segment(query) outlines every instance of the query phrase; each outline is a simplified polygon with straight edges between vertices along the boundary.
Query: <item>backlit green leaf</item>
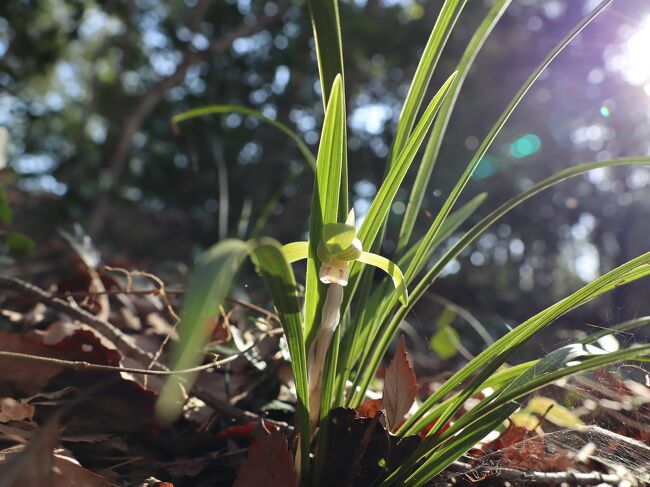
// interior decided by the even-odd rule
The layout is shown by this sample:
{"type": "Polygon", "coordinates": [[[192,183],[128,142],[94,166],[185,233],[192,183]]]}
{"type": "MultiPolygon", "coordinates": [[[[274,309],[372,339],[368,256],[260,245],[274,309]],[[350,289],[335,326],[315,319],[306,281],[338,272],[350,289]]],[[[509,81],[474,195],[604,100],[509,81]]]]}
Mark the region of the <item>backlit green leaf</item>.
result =
{"type": "Polygon", "coordinates": [[[398,266],[390,260],[378,255],[367,252],[362,252],[360,257],[358,259],[359,262],[371,265],[380,269],[389,274],[397,291],[400,300],[405,306],[408,301],[408,293],[402,273],[398,266]]]}

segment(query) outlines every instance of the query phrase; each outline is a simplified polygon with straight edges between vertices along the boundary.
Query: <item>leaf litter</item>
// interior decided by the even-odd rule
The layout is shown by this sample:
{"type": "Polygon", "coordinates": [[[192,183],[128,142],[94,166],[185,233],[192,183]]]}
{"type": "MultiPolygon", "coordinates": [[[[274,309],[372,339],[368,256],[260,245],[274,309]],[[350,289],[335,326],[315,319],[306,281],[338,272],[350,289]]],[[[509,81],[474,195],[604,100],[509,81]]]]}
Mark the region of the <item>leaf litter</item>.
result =
{"type": "MultiPolygon", "coordinates": [[[[57,364],[0,357],[0,486],[179,486],[296,487],[297,475],[293,466],[296,438],[293,426],[296,399],[277,321],[271,313],[238,300],[214,319],[209,349],[221,355],[235,354],[235,360],[220,368],[203,371],[189,397],[182,418],[170,425],[155,420],[154,407],[161,382],[158,378],[116,371],[78,370],[57,364]]],[[[546,486],[577,481],[581,484],[640,485],[650,481],[650,416],[650,391],[645,370],[624,376],[615,371],[603,370],[553,386],[524,403],[516,415],[435,480],[434,485],[497,485],[539,482],[546,486]],[[572,409],[561,407],[564,398],[571,398],[572,409]]],[[[436,418],[419,434],[400,439],[394,434],[418,399],[418,384],[403,337],[383,374],[383,394],[368,398],[357,409],[335,408],[328,417],[331,438],[320,485],[377,486],[389,468],[399,465],[413,452],[436,418]]],[[[174,309],[180,293],[165,288],[161,278],[114,263],[108,271],[90,242],[80,237],[83,245],[67,245],[72,274],[42,280],[49,291],[73,307],[107,319],[144,352],[165,362],[167,342],[177,339],[174,309]]],[[[0,350],[83,363],[150,369],[153,362],[133,356],[93,326],[21,293],[0,294],[0,350]]],[[[437,434],[442,433],[471,406],[470,401],[437,434]]],[[[435,383],[427,383],[423,391],[435,389],[435,383]]],[[[172,276],[173,282],[182,282],[182,276],[172,276]]]]}

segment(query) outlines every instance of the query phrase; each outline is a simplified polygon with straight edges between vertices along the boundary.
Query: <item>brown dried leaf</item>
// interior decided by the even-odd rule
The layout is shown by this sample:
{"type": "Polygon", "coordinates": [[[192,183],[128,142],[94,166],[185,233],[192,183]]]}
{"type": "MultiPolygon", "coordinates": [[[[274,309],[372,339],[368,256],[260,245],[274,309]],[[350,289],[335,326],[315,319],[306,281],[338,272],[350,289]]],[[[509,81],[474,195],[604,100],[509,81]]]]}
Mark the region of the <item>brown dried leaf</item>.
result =
{"type": "Polygon", "coordinates": [[[387,369],[384,384],[382,407],[386,412],[386,417],[391,431],[395,431],[413,403],[417,392],[417,387],[416,378],[406,352],[404,338],[401,337],[398,349],[387,369]]]}
{"type": "Polygon", "coordinates": [[[54,461],[55,471],[53,487],[118,487],[114,484],[109,482],[105,479],[80,465],[74,460],[68,457],[59,455],[54,455],[54,461]]]}
{"type": "Polygon", "coordinates": [[[377,414],[381,408],[382,400],[380,399],[368,399],[356,408],[357,414],[359,417],[374,418],[377,414]]]}
{"type": "Polygon", "coordinates": [[[0,487],[55,487],[53,472],[54,458],[52,452],[58,443],[59,427],[58,421],[54,420],[45,425],[27,448],[16,454],[5,455],[5,460],[0,466],[0,487]]]}
{"type": "Polygon", "coordinates": [[[322,486],[367,486],[376,485],[386,474],[405,462],[414,452],[420,443],[420,438],[416,435],[400,438],[388,432],[382,423],[383,412],[379,412],[375,419],[359,417],[354,409],[342,408],[335,408],[328,414],[328,447],[324,454],[324,467],[319,479],[322,486]]]}
{"type": "Polygon", "coordinates": [[[42,338],[43,345],[54,350],[60,351],[65,353],[64,357],[69,360],[82,360],[92,363],[116,366],[120,364],[121,354],[117,348],[110,340],[88,325],[64,321],[58,321],[50,325],[44,332],[36,331],[42,338]]]}
{"type": "MultiPolygon", "coordinates": [[[[0,358],[0,390],[8,392],[13,389],[26,394],[31,394],[42,390],[49,381],[63,370],[61,367],[35,362],[18,361],[13,359],[0,358]]],[[[40,338],[31,332],[23,334],[0,330],[0,350],[29,354],[49,356],[56,355],[43,346],[40,338]]]]}
{"type": "Polygon", "coordinates": [[[94,473],[78,464],[74,459],[53,452],[59,441],[59,421],[55,419],[47,423],[34,437],[29,445],[25,449],[22,444],[0,453],[0,487],[117,487],[94,473]]]}
{"type": "Polygon", "coordinates": [[[539,435],[534,431],[530,431],[522,427],[511,424],[495,441],[488,445],[488,449],[500,453],[503,466],[510,468],[521,470],[554,471],[564,471],[571,467],[573,461],[568,452],[546,441],[544,437],[539,435]]]}
{"type": "Polygon", "coordinates": [[[16,421],[31,420],[35,412],[35,407],[32,405],[22,401],[18,401],[10,397],[0,398],[0,423],[6,423],[12,421],[16,421]]]}
{"type": "Polygon", "coordinates": [[[278,431],[273,431],[268,434],[264,432],[254,441],[249,451],[248,457],[240,463],[238,475],[232,487],[298,487],[298,478],[294,469],[292,456],[288,448],[286,437],[278,431]]]}

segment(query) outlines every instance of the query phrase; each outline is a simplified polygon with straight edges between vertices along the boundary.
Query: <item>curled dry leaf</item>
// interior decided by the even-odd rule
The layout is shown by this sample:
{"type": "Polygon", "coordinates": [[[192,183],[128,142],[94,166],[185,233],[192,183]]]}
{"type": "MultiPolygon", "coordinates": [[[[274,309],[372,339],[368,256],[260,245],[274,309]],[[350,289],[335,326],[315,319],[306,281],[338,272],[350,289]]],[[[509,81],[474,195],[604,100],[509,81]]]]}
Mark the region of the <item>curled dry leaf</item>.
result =
{"type": "Polygon", "coordinates": [[[81,360],[93,363],[115,366],[119,365],[121,355],[117,348],[112,342],[88,325],[64,321],[57,321],[51,325],[43,332],[35,332],[42,337],[42,342],[46,347],[65,352],[65,358],[72,360],[81,360]]]}
{"type": "MultiPolygon", "coordinates": [[[[44,330],[38,330],[21,333],[0,330],[0,350],[75,361],[85,361],[91,363],[116,366],[120,364],[121,354],[114,344],[105,337],[87,325],[65,321],[56,321],[44,330]]],[[[42,363],[35,361],[27,361],[4,358],[0,358],[0,391],[4,390],[3,386],[7,386],[25,394],[32,394],[40,392],[51,379],[61,373],[64,369],[56,365],[42,363]]]]}
{"type": "Polygon", "coordinates": [[[0,423],[6,423],[12,421],[17,421],[32,420],[35,410],[34,406],[23,401],[18,401],[9,397],[0,399],[0,423]]]}
{"type": "Polygon", "coordinates": [[[55,419],[46,424],[35,436],[26,448],[21,445],[3,452],[0,456],[0,487],[117,487],[111,483],[100,476],[83,467],[74,459],[66,456],[53,453],[59,441],[59,421],[55,419]]]}
{"type": "Polygon", "coordinates": [[[417,391],[417,387],[416,378],[414,373],[405,348],[405,339],[401,337],[397,351],[391,362],[386,370],[382,403],[382,407],[386,412],[386,417],[391,432],[395,431],[399,426],[404,417],[411,407],[415,398],[417,391]]]}

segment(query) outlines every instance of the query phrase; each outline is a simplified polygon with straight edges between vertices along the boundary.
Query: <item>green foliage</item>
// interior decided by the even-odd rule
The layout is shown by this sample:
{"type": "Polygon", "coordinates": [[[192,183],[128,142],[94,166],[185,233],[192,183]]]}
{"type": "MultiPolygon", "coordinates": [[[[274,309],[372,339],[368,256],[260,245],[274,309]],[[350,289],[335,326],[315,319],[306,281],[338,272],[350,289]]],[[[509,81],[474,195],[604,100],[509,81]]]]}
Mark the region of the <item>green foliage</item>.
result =
{"type": "MultiPolygon", "coordinates": [[[[187,295],[181,312],[180,335],[180,345],[174,349],[172,361],[175,368],[182,369],[194,366],[200,359],[203,347],[207,340],[210,324],[219,314],[219,310],[229,292],[234,278],[242,262],[251,250],[247,243],[237,240],[226,240],[214,246],[203,254],[198,260],[190,278],[187,295]]],[[[158,414],[164,419],[173,419],[180,414],[182,403],[182,384],[175,378],[166,383],[161,391],[158,403],[158,414]]],[[[191,384],[195,377],[185,377],[184,380],[191,384]]]]}
{"type": "Polygon", "coordinates": [[[284,134],[295,143],[303,156],[306,163],[314,170],[316,169],[316,161],[309,149],[298,135],[290,128],[286,125],[276,120],[266,116],[258,111],[250,108],[233,105],[213,105],[187,111],[174,116],[172,119],[173,126],[178,130],[178,124],[199,117],[215,114],[223,114],[238,113],[256,118],[277,129],[284,134]]]}
{"type": "Polygon", "coordinates": [[[460,337],[457,331],[451,325],[456,315],[454,311],[446,307],[436,321],[437,327],[437,331],[431,338],[430,343],[430,347],[440,359],[445,360],[452,358],[458,354],[458,345],[460,342],[460,337]]]}
{"type": "MultiPolygon", "coordinates": [[[[246,242],[226,240],[211,249],[197,262],[183,312],[182,343],[176,355],[176,367],[191,367],[202,347],[202,325],[217,312],[238,267],[249,253],[266,283],[281,321],[291,354],[297,397],[303,482],[309,482],[312,436],[317,433],[314,480],[323,462],[317,452],[326,451],[327,417],[332,407],[344,404],[355,407],[362,401],[404,318],[449,264],[492,225],[509,212],[541,191],[591,170],[626,165],[649,165],[650,157],[615,159],[571,166],[521,192],[482,219],[451,244],[442,256],[431,262],[435,248],[475,212],[486,196],[482,194],[453,212],[473,173],[523,97],[553,60],[612,0],[604,1],[551,50],[548,55],[525,81],[483,140],[422,238],[411,242],[415,219],[422,212],[423,198],[446,128],[464,79],[485,40],[508,5],[509,0],[497,1],[477,28],[455,70],[438,89],[423,111],[424,99],[446,41],[466,1],[446,0],[413,78],[398,124],[392,150],[387,161],[387,173],[359,229],[348,219],[345,96],[337,1],[310,2],[324,101],[326,107],[316,165],[308,242],[294,242],[281,247],[277,242],[265,239],[246,242]],[[407,173],[422,149],[424,153],[402,223],[396,263],[370,252],[381,247],[386,228],[386,218],[407,173]],[[307,257],[304,311],[302,314],[291,263],[307,257]],[[386,270],[390,276],[372,291],[372,280],[364,274],[364,263],[386,270]],[[321,412],[318,431],[310,431],[309,404],[319,404],[311,413],[321,412]],[[324,363],[314,362],[313,346],[325,344],[329,347],[324,363]],[[340,308],[323,307],[329,290],[337,289],[340,308]],[[315,377],[323,377],[321,386],[312,388],[315,377]],[[338,289],[325,287],[347,285],[343,296],[338,289]],[[340,281],[330,280],[337,271],[340,281]],[[321,395],[308,397],[308,390],[321,395]]],[[[650,346],[640,346],[608,353],[586,344],[574,344],[547,354],[544,358],[509,368],[507,360],[528,341],[568,312],[614,289],[650,275],[650,252],[617,267],[606,274],[536,314],[486,348],[430,395],[397,431],[398,436],[416,434],[437,419],[414,454],[387,476],[382,485],[423,486],[500,424],[519,407],[516,401],[556,379],[624,360],[637,360],[650,353],[650,346]],[[442,429],[475,392],[491,386],[496,392],[465,413],[444,433],[442,429]]],[[[430,347],[442,358],[452,358],[458,350],[459,334],[451,326],[452,315],[443,316],[430,347]]],[[[193,111],[195,115],[212,113],[209,109],[193,111]]],[[[626,326],[640,326],[647,323],[643,319],[626,326]]]]}
{"type": "Polygon", "coordinates": [[[0,186],[0,222],[8,224],[12,222],[13,217],[11,209],[8,203],[7,196],[5,190],[0,186]]]}
{"type": "Polygon", "coordinates": [[[9,232],[4,237],[4,243],[12,254],[19,255],[28,256],[32,254],[35,246],[33,240],[23,233],[17,232],[9,232]]]}

